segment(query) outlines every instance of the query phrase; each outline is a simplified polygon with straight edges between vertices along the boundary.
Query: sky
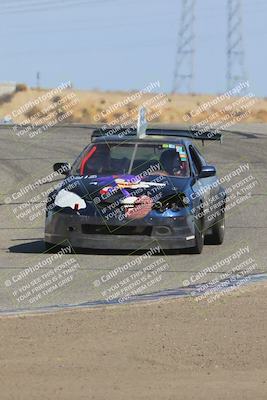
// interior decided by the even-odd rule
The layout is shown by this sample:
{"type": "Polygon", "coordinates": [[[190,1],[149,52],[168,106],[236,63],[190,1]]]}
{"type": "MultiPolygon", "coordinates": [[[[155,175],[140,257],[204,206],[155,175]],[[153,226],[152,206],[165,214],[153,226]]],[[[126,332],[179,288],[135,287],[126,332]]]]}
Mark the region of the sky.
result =
{"type": "MultiPolygon", "coordinates": [[[[25,83],[30,86],[36,86],[36,72],[40,71],[41,87],[57,87],[61,82],[70,80],[75,88],[81,89],[116,90],[140,90],[150,82],[159,80],[162,92],[170,92],[172,88],[182,0],[0,0],[0,82],[12,81],[25,83]]],[[[226,89],[226,47],[227,25],[227,0],[196,0],[194,83],[192,89],[194,93],[223,93],[226,89]]],[[[243,18],[243,34],[245,54],[245,68],[251,91],[257,96],[267,96],[266,72],[267,68],[266,44],[267,36],[267,0],[242,0],[243,18]]]]}

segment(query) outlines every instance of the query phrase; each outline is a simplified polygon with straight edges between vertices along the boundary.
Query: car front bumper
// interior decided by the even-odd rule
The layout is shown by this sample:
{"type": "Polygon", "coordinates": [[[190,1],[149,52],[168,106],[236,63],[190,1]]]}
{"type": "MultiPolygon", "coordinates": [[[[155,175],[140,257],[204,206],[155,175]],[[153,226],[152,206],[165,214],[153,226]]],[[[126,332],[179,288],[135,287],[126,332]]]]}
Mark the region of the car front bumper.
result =
{"type": "Polygon", "coordinates": [[[69,244],[74,248],[128,250],[147,249],[151,248],[153,242],[157,241],[158,245],[163,249],[178,249],[187,248],[195,246],[195,226],[191,214],[185,214],[181,216],[160,218],[151,216],[122,223],[118,223],[110,225],[105,224],[102,218],[85,216],[74,214],[75,215],[49,212],[46,219],[45,230],[45,241],[56,245],[65,242],[69,244]]]}

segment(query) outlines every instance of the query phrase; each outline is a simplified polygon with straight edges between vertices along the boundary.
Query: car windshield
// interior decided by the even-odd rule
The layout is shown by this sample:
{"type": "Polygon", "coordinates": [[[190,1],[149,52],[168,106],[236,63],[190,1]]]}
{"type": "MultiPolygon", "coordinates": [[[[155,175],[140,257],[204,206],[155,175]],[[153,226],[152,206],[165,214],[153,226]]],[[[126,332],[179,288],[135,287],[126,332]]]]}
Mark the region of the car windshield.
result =
{"type": "Polygon", "coordinates": [[[156,144],[146,143],[96,143],[89,146],[85,149],[74,163],[72,169],[72,175],[93,175],[102,176],[124,174],[141,175],[139,174],[152,175],[160,175],[182,177],[188,177],[190,173],[188,158],[185,146],[181,144],[160,143],[156,144]]]}

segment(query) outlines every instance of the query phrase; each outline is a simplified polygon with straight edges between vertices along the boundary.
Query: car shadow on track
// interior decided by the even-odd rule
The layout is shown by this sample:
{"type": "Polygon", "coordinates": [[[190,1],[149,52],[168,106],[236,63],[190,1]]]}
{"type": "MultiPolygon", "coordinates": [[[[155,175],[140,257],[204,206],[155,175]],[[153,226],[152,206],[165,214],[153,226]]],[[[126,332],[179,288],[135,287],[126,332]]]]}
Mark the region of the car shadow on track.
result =
{"type": "MultiPolygon", "coordinates": [[[[45,248],[44,242],[41,238],[30,242],[28,241],[24,243],[12,246],[9,247],[9,252],[14,253],[19,253],[23,254],[27,253],[32,254],[39,254],[48,253],[48,252],[45,248]]],[[[149,250],[120,250],[98,249],[93,249],[75,248],[72,254],[97,255],[126,255],[133,254],[138,255],[146,253],[149,250]]],[[[155,254],[155,256],[164,255],[171,255],[188,254],[188,250],[184,249],[185,250],[166,250],[159,253],[155,254]]],[[[54,251],[49,251],[49,253],[55,253],[60,249],[56,248],[55,247],[54,251]]]]}
{"type": "Polygon", "coordinates": [[[8,248],[10,253],[33,253],[38,254],[43,253],[45,252],[45,248],[43,240],[39,239],[41,240],[36,240],[29,242],[28,241],[24,243],[17,245],[11,246],[8,248]]]}

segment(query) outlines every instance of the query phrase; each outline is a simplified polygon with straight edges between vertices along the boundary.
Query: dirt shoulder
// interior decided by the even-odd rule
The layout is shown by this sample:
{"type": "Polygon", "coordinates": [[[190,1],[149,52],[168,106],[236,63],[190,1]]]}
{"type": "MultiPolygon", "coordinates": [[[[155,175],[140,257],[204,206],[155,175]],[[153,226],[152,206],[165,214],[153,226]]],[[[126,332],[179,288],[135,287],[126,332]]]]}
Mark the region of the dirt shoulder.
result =
{"type": "Polygon", "coordinates": [[[27,400],[35,399],[80,400],[102,399],[117,400],[123,399],[192,400],[212,399],[259,400],[267,398],[267,284],[259,284],[225,296],[211,304],[195,301],[191,299],[178,299],[153,303],[61,312],[31,316],[0,317],[1,341],[1,372],[0,379],[2,400],[12,399],[27,400]]]}

